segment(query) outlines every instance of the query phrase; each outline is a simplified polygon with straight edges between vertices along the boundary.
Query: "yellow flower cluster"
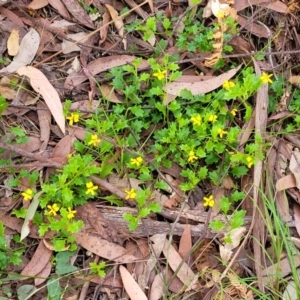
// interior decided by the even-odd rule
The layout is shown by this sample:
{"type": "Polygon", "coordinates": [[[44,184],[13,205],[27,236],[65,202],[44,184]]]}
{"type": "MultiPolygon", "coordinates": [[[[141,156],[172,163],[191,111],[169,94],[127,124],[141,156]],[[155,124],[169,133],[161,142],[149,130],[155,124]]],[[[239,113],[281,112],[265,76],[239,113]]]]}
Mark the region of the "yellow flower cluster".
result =
{"type": "Polygon", "coordinates": [[[230,90],[231,88],[235,86],[235,83],[232,81],[225,80],[223,84],[223,88],[226,90],[230,90]]]}
{"type": "Polygon", "coordinates": [[[213,207],[215,202],[213,195],[208,196],[210,197],[205,197],[203,198],[205,202],[204,202],[203,206],[205,207],[210,206],[208,207],[213,207]]]}
{"type": "Polygon", "coordinates": [[[248,168],[252,168],[250,167],[252,166],[254,162],[252,157],[248,156],[246,159],[246,160],[248,164],[247,163],[248,168]]]}
{"type": "Polygon", "coordinates": [[[142,157],[138,157],[136,158],[131,158],[130,163],[132,165],[136,165],[138,167],[143,163],[143,159],[142,157]]]}
{"type": "Polygon", "coordinates": [[[189,153],[188,162],[194,163],[193,162],[198,159],[194,152],[195,151],[190,151],[189,153]]]}
{"type": "Polygon", "coordinates": [[[127,194],[125,199],[127,200],[128,199],[135,199],[137,195],[137,194],[134,188],[129,189],[131,190],[125,190],[126,195],[127,194]]]}
{"type": "Polygon", "coordinates": [[[157,72],[153,73],[153,76],[158,78],[158,80],[162,80],[164,79],[166,74],[166,70],[158,70],[157,72]]]}
{"type": "Polygon", "coordinates": [[[67,120],[69,120],[69,125],[71,125],[71,126],[75,123],[79,122],[79,120],[80,114],[77,112],[73,112],[75,113],[71,113],[70,116],[66,117],[67,120]]]}
{"type": "Polygon", "coordinates": [[[223,139],[223,136],[227,134],[227,131],[223,130],[222,128],[218,128],[218,130],[217,131],[221,139],[222,137],[223,139]]]}
{"type": "Polygon", "coordinates": [[[21,194],[23,197],[25,201],[31,200],[33,197],[33,190],[29,188],[22,193],[21,194]]]}
{"type": "Polygon", "coordinates": [[[211,114],[210,116],[209,114],[208,121],[209,121],[213,123],[216,122],[217,118],[217,115],[215,115],[211,114]]]}
{"type": "Polygon", "coordinates": [[[262,71],[262,76],[261,74],[260,78],[263,83],[272,83],[273,81],[271,80],[271,76],[272,78],[273,74],[268,75],[267,73],[263,72],[262,71]]]}
{"type": "Polygon", "coordinates": [[[59,211],[60,207],[55,203],[52,205],[47,205],[49,215],[56,216],[58,211],[59,211]]]}
{"type": "Polygon", "coordinates": [[[95,134],[94,133],[91,137],[90,142],[89,140],[88,145],[97,146],[100,142],[101,141],[99,137],[95,134]]]}
{"type": "Polygon", "coordinates": [[[97,193],[95,192],[98,188],[98,186],[96,186],[90,181],[91,182],[87,182],[86,185],[87,188],[86,193],[87,195],[90,194],[93,196],[97,193]]]}
{"type": "Polygon", "coordinates": [[[199,115],[192,116],[190,120],[191,120],[191,121],[194,126],[199,125],[201,125],[202,121],[202,119],[200,115],[198,114],[199,115]]]}

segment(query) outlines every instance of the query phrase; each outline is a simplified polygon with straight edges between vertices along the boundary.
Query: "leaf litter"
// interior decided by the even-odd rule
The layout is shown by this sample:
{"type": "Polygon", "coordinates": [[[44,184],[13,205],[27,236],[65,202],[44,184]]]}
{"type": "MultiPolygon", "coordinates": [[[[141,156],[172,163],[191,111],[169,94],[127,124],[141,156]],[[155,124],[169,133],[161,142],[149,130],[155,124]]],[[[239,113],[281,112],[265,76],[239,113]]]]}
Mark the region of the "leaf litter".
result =
{"type": "MultiPolygon", "coordinates": [[[[250,5],[249,1],[209,1],[204,3],[205,17],[211,21],[219,19],[219,11],[226,14],[229,8],[238,12],[237,22],[243,30],[239,36],[240,43],[232,43],[234,59],[226,58],[228,63],[235,62],[232,68],[216,70],[205,64],[200,52],[193,53],[188,47],[183,51],[173,47],[181,33],[175,30],[165,33],[166,46],[160,45],[161,37],[154,31],[168,28],[167,22],[161,24],[151,33],[144,27],[132,34],[129,27],[136,19],[142,23],[160,8],[156,2],[148,1],[138,4],[133,1],[128,1],[129,10],[120,2],[82,1],[68,0],[56,1],[41,1],[4,3],[0,8],[0,27],[6,34],[0,46],[1,56],[10,60],[1,63],[0,94],[5,98],[9,106],[2,115],[1,130],[1,159],[10,159],[9,168],[1,165],[4,174],[8,174],[11,167],[17,175],[23,167],[38,170],[41,182],[58,168],[62,168],[73,154],[78,141],[85,142],[89,129],[77,124],[66,127],[66,116],[63,109],[66,99],[72,99],[69,112],[79,112],[82,120],[86,119],[102,105],[98,99],[106,100],[108,104],[124,104],[124,91],[112,87],[109,71],[114,67],[131,66],[136,58],[140,57],[144,60],[137,70],[151,70],[147,60],[154,52],[173,51],[181,56],[178,62],[184,74],[174,81],[163,86],[166,96],[163,104],[173,105],[174,98],[188,90],[193,95],[206,94],[222,87],[225,81],[233,79],[242,68],[239,54],[249,54],[249,50],[261,50],[250,45],[247,35],[251,35],[256,42],[260,39],[273,46],[277,52],[292,51],[299,40],[289,32],[289,42],[285,44],[276,36],[277,22],[261,25],[260,10],[284,21],[287,28],[291,25],[296,33],[299,25],[292,20],[290,12],[297,14],[294,1],[255,1],[250,5]],[[16,124],[22,127],[28,138],[28,144],[6,145],[12,135],[8,129],[16,124]],[[100,13],[101,18],[92,16],[96,8],[100,13]],[[14,78],[20,78],[21,82],[14,86],[14,78]],[[51,76],[44,70],[45,65],[50,70],[51,76]],[[148,34],[148,38],[142,38],[143,32],[148,34]]],[[[295,227],[297,233],[292,232],[292,240],[297,250],[299,233],[299,155],[300,141],[298,135],[285,132],[286,120],[297,117],[297,110],[289,111],[290,91],[277,107],[269,114],[270,89],[264,84],[258,91],[252,104],[254,109],[247,121],[239,116],[236,120],[243,129],[237,139],[238,147],[244,151],[247,143],[254,137],[253,132],[272,144],[265,159],[257,158],[252,174],[244,175],[240,184],[237,178],[225,178],[222,186],[216,188],[206,182],[193,205],[185,207],[179,185],[184,182],[180,166],[176,176],[165,176],[174,173],[175,167],[165,168],[160,177],[170,183],[171,190],[156,189],[152,200],[161,203],[164,207],[160,215],[155,213],[138,223],[138,236],[122,227],[122,212],[136,211],[134,201],[128,200],[124,191],[133,188],[138,191],[149,182],[116,174],[102,177],[98,174],[89,178],[101,189],[101,198],[124,202],[123,210],[113,210],[105,215],[100,207],[91,202],[78,208],[77,217],[85,223],[84,228],[74,236],[80,252],[66,259],[64,263],[71,270],[83,270],[91,260],[87,252],[113,266],[118,277],[107,272],[106,278],[92,277],[87,279],[100,285],[101,295],[121,295],[123,287],[130,299],[163,299],[172,293],[192,299],[194,292],[199,299],[211,295],[219,300],[216,285],[226,283],[225,292],[234,299],[254,299],[252,291],[242,284],[238,285],[232,270],[240,277],[247,277],[247,272],[238,261],[245,252],[250,253],[247,243],[251,239],[254,263],[252,271],[258,279],[257,289],[265,292],[265,285],[273,285],[272,278],[279,269],[274,267],[279,264],[281,277],[287,277],[292,273],[285,253],[276,261],[265,263],[266,257],[261,245],[267,245],[265,238],[268,229],[259,211],[265,210],[260,188],[276,202],[276,208],[281,219],[290,227],[295,227]],[[209,227],[205,220],[220,219],[220,207],[222,199],[228,196],[236,184],[243,186],[249,195],[242,204],[251,220],[238,229],[231,230],[231,242],[224,243],[224,235],[215,233],[209,227]],[[199,208],[208,189],[214,197],[216,205],[209,213],[199,208]],[[266,181],[275,189],[268,189],[262,185],[265,174],[269,176],[266,181]],[[225,268],[217,264],[216,257],[227,263],[225,268]],[[199,238],[197,255],[191,253],[199,238]],[[218,242],[218,252],[212,244],[215,238],[218,242]],[[157,235],[158,227],[165,228],[163,233],[157,235]],[[78,258],[83,256],[87,261],[86,265],[78,258]],[[269,172],[264,174],[264,162],[269,172]],[[200,224],[200,231],[195,227],[200,224]]],[[[35,195],[31,204],[23,203],[17,193],[13,196],[16,206],[28,209],[24,220],[7,215],[12,211],[1,210],[1,220],[10,236],[17,231],[28,248],[29,262],[18,272],[31,280],[31,286],[16,280],[18,287],[17,299],[23,299],[21,295],[41,294],[34,286],[47,286],[54,277],[55,269],[52,259],[51,230],[42,240],[33,219],[39,205],[40,192],[35,195]],[[37,246],[29,246],[33,240],[37,246]]],[[[176,6],[162,2],[163,14],[179,19],[177,25],[184,26],[187,4],[181,1],[176,6]]],[[[108,158],[113,164],[120,156],[117,137],[114,141],[106,137],[113,146],[109,158],[99,152],[99,159],[93,163],[99,167],[108,158]]],[[[287,69],[300,59],[296,53],[285,54],[285,58],[276,53],[277,66],[284,64],[287,69]]],[[[93,287],[89,295],[83,288],[75,291],[83,299],[97,299],[97,289],[93,287]]],[[[299,80],[297,72],[287,75],[288,81],[297,89],[299,80]]],[[[295,292],[295,284],[291,279],[286,287],[284,297],[295,292]]],[[[22,178],[17,186],[22,192],[27,185],[32,187],[29,178],[22,178]]],[[[276,55],[266,55],[263,61],[272,68],[271,72],[277,72],[270,58],[276,55]]],[[[259,58],[253,62],[258,77],[262,74],[259,58]]],[[[188,4],[193,14],[199,16],[199,6],[188,4]]],[[[73,276],[72,280],[82,280],[82,272],[73,276]]],[[[299,265],[297,254],[293,253],[296,267],[299,265]]],[[[154,159],[149,155],[147,163],[154,159]]]]}

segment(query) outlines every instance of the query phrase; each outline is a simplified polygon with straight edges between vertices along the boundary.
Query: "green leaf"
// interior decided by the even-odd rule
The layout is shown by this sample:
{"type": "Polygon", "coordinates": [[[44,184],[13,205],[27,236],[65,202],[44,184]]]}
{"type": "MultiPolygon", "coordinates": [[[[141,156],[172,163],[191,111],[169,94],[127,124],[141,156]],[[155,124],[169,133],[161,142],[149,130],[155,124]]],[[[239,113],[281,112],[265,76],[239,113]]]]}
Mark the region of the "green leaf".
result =
{"type": "Polygon", "coordinates": [[[66,251],[61,252],[57,253],[56,258],[56,274],[58,275],[62,275],[70,273],[78,269],[74,266],[69,263],[69,261],[72,255],[74,255],[74,252],[66,251]]]}
{"type": "Polygon", "coordinates": [[[230,220],[231,229],[233,229],[241,227],[244,223],[244,217],[246,213],[246,211],[244,210],[239,210],[234,212],[231,219],[230,220]]]}
{"type": "Polygon", "coordinates": [[[232,201],[237,202],[245,198],[246,194],[244,192],[240,192],[236,190],[237,191],[233,191],[235,192],[231,194],[230,199],[232,201]]]}
{"type": "Polygon", "coordinates": [[[228,198],[223,196],[220,201],[220,207],[224,214],[227,215],[228,212],[231,205],[231,203],[228,198]]]}
{"type": "Polygon", "coordinates": [[[155,184],[155,188],[158,189],[165,190],[166,192],[169,188],[169,185],[164,181],[157,181],[155,184]]]}
{"type": "Polygon", "coordinates": [[[24,300],[32,298],[29,296],[33,296],[35,292],[38,289],[35,286],[27,284],[20,286],[17,290],[18,300],[24,300]]]}
{"type": "Polygon", "coordinates": [[[207,178],[208,170],[206,166],[205,167],[201,167],[197,173],[197,176],[199,180],[203,180],[207,178]]]}
{"type": "Polygon", "coordinates": [[[224,227],[225,226],[224,223],[219,220],[213,220],[215,221],[211,221],[209,225],[209,228],[218,232],[221,231],[224,227]]]}
{"type": "Polygon", "coordinates": [[[232,175],[237,178],[239,178],[247,174],[249,169],[245,166],[238,166],[234,167],[231,171],[232,175]]]}
{"type": "Polygon", "coordinates": [[[149,204],[148,207],[150,210],[151,211],[155,213],[161,212],[162,208],[160,204],[156,202],[153,202],[149,204]]]}
{"type": "Polygon", "coordinates": [[[244,118],[246,122],[249,121],[252,115],[253,110],[251,106],[247,104],[245,104],[246,111],[245,116],[244,118]]]}
{"type": "Polygon", "coordinates": [[[131,214],[127,213],[123,214],[124,221],[125,220],[129,222],[128,227],[130,231],[132,231],[136,229],[138,225],[138,221],[139,219],[131,214]]]}
{"type": "Polygon", "coordinates": [[[3,112],[8,106],[8,105],[5,98],[1,95],[0,96],[0,116],[1,116],[3,112]]]}
{"type": "Polygon", "coordinates": [[[167,18],[164,18],[163,22],[162,23],[163,26],[165,30],[168,30],[170,28],[171,24],[171,20],[167,18]]]}
{"type": "Polygon", "coordinates": [[[23,207],[19,208],[21,209],[15,210],[11,213],[15,215],[16,215],[17,218],[22,218],[23,220],[26,216],[27,210],[23,207]]]}
{"type": "Polygon", "coordinates": [[[50,300],[60,300],[61,298],[62,292],[59,279],[57,278],[53,278],[52,276],[47,282],[47,287],[48,295],[47,299],[50,300]]]}
{"type": "Polygon", "coordinates": [[[138,216],[139,218],[143,218],[147,217],[150,213],[150,209],[147,207],[143,207],[139,212],[138,216]]]}

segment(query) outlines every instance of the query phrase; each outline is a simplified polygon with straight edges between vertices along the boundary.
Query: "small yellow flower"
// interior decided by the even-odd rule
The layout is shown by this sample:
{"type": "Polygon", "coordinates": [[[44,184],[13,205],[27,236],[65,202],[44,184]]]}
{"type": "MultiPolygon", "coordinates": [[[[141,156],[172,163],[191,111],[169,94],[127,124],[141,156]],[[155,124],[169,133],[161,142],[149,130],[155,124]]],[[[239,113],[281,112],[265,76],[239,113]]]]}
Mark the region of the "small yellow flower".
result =
{"type": "Polygon", "coordinates": [[[129,190],[125,190],[125,192],[127,195],[125,199],[127,200],[128,199],[135,199],[137,195],[137,194],[134,188],[133,188],[129,190]]]}
{"type": "Polygon", "coordinates": [[[51,216],[56,216],[56,212],[59,210],[59,206],[55,203],[51,206],[52,205],[47,205],[47,207],[49,210],[48,212],[50,216],[53,215],[51,216]]]}
{"type": "Polygon", "coordinates": [[[272,82],[271,77],[274,75],[272,74],[268,75],[267,73],[263,72],[262,73],[261,77],[260,75],[260,79],[261,79],[263,83],[272,83],[273,81],[272,82]]]}
{"type": "Polygon", "coordinates": [[[70,219],[74,218],[74,217],[77,212],[76,210],[71,210],[70,206],[69,208],[68,206],[67,218],[70,219]]]}
{"type": "Polygon", "coordinates": [[[98,188],[98,186],[96,186],[90,181],[91,182],[87,182],[86,185],[87,188],[86,193],[87,195],[90,194],[93,196],[97,193],[95,192],[98,188]]]}
{"type": "Polygon", "coordinates": [[[227,134],[227,131],[222,130],[224,129],[218,128],[218,130],[217,131],[221,139],[222,137],[223,139],[223,136],[227,134]]]}
{"type": "Polygon", "coordinates": [[[235,108],[233,108],[230,112],[232,116],[236,116],[236,114],[238,110],[235,108]]]}
{"type": "Polygon", "coordinates": [[[90,142],[89,140],[88,145],[97,146],[100,142],[101,141],[96,134],[93,134],[91,137],[90,142]]]}
{"type": "Polygon", "coordinates": [[[202,121],[201,117],[199,114],[195,116],[190,117],[192,118],[190,119],[194,126],[197,125],[201,125],[202,121]]]}
{"type": "Polygon", "coordinates": [[[132,165],[136,165],[138,167],[143,163],[143,159],[142,157],[138,157],[136,158],[131,158],[130,163],[132,165]]]}
{"type": "Polygon", "coordinates": [[[69,125],[71,125],[71,126],[75,123],[79,122],[79,118],[80,114],[77,112],[73,112],[75,113],[71,113],[70,116],[66,117],[67,120],[69,120],[69,125]]]}
{"type": "Polygon", "coordinates": [[[153,73],[153,76],[158,78],[159,80],[163,80],[165,78],[166,70],[158,70],[157,72],[153,73]]]}
{"type": "Polygon", "coordinates": [[[209,121],[213,123],[216,122],[217,119],[217,115],[209,115],[208,120],[209,121]]]}
{"type": "Polygon", "coordinates": [[[247,163],[248,161],[247,167],[248,165],[248,169],[249,167],[250,169],[253,164],[253,158],[249,156],[246,158],[247,163]]]}
{"type": "Polygon", "coordinates": [[[213,207],[215,202],[214,199],[213,195],[208,196],[210,197],[205,197],[203,198],[205,202],[204,202],[203,206],[205,207],[210,206],[208,207],[213,207]]]}
{"type": "Polygon", "coordinates": [[[235,83],[232,81],[225,80],[223,84],[223,88],[226,90],[230,90],[231,88],[235,86],[235,83]]]}
{"type": "Polygon", "coordinates": [[[194,151],[190,151],[189,153],[188,162],[194,163],[193,162],[198,159],[197,156],[196,157],[194,151]]]}
{"type": "Polygon", "coordinates": [[[25,201],[30,200],[33,198],[33,190],[29,188],[22,193],[21,194],[24,198],[25,201]]]}
{"type": "Polygon", "coordinates": [[[220,10],[216,13],[216,17],[220,19],[223,18],[224,18],[225,15],[223,11],[221,10],[220,10]]]}

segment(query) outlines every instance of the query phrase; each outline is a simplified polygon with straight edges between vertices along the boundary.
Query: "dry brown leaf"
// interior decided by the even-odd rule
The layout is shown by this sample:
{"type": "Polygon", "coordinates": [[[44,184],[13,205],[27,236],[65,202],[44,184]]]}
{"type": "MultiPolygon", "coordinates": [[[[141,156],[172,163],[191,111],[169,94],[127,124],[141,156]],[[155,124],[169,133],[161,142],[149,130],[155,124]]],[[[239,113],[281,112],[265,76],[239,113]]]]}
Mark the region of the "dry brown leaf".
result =
{"type": "Polygon", "coordinates": [[[50,130],[51,118],[51,114],[49,110],[45,110],[46,106],[43,102],[41,102],[37,103],[37,105],[38,110],[37,113],[39,122],[40,132],[40,139],[42,142],[42,144],[40,150],[46,150],[50,137],[50,130]]]}
{"type": "Polygon", "coordinates": [[[19,69],[20,68],[27,65],[31,63],[35,56],[39,46],[40,42],[40,37],[36,30],[35,31],[32,27],[27,34],[24,37],[21,42],[18,54],[14,57],[13,61],[6,67],[5,67],[0,70],[0,73],[5,72],[12,73],[19,69]]]}
{"type": "Polygon", "coordinates": [[[152,283],[150,291],[149,300],[157,300],[161,299],[164,294],[165,288],[165,284],[162,279],[163,278],[163,274],[161,273],[157,274],[156,275],[152,283]]]}
{"type": "MultiPolygon", "coordinates": [[[[12,24],[16,26],[16,25],[20,27],[24,27],[24,24],[21,18],[10,10],[7,9],[2,6],[0,6],[0,14],[5,17],[12,22],[12,24]]],[[[22,35],[23,36],[26,34],[22,35]]]]}
{"type": "Polygon", "coordinates": [[[72,153],[73,149],[74,137],[70,135],[66,135],[57,143],[53,150],[51,155],[53,158],[56,157],[67,158],[68,154],[72,153]]]}
{"type": "Polygon", "coordinates": [[[32,87],[36,92],[41,94],[51,112],[53,117],[57,123],[63,133],[65,133],[65,118],[63,114],[63,109],[58,93],[50,83],[44,74],[39,70],[31,66],[22,67],[16,72],[21,76],[25,75],[25,76],[29,77],[30,81],[32,87]]]}
{"type": "Polygon", "coordinates": [[[294,214],[295,226],[299,236],[300,234],[300,205],[296,203],[294,203],[293,208],[294,214]]]}
{"type": "Polygon", "coordinates": [[[114,261],[122,263],[127,263],[135,261],[137,258],[132,255],[128,255],[126,249],[116,244],[108,242],[107,240],[99,238],[98,236],[93,236],[81,231],[75,235],[76,237],[76,241],[79,245],[87,250],[100,256],[101,257],[114,261]]]}
{"type": "Polygon", "coordinates": [[[288,82],[290,82],[292,84],[297,85],[295,86],[300,87],[300,77],[299,75],[297,76],[293,76],[289,77],[288,82]]]}
{"type": "Polygon", "coordinates": [[[69,11],[80,23],[89,28],[93,29],[95,28],[91,20],[89,15],[87,13],[79,3],[78,1],[70,0],[62,0],[66,7],[69,11]]]}
{"type": "Polygon", "coordinates": [[[16,56],[19,51],[19,29],[15,28],[14,28],[11,33],[7,41],[7,45],[8,53],[10,56],[16,56]]]}
{"type": "Polygon", "coordinates": [[[146,296],[141,289],[130,273],[129,273],[125,267],[121,265],[119,268],[119,269],[124,286],[125,289],[131,300],[147,300],[147,298],[146,296]]]}
{"type": "Polygon", "coordinates": [[[107,4],[105,4],[106,8],[107,8],[116,27],[118,31],[118,33],[122,38],[122,42],[126,51],[127,47],[127,43],[125,38],[124,37],[124,24],[122,19],[119,15],[119,14],[115,9],[115,8],[107,4]]]}
{"type": "Polygon", "coordinates": [[[22,270],[21,275],[28,276],[37,276],[46,266],[49,262],[52,255],[52,251],[51,251],[45,247],[43,241],[40,241],[38,246],[35,252],[30,261],[24,269],[22,270]]]}
{"type": "Polygon", "coordinates": [[[70,19],[70,15],[64,4],[60,1],[62,0],[48,0],[49,4],[58,11],[58,12],[63,18],[68,20],[70,19]]]}
{"type": "Polygon", "coordinates": [[[114,93],[114,88],[111,86],[106,84],[102,84],[101,86],[101,90],[103,97],[111,102],[116,103],[121,103],[123,102],[119,100],[115,92],[114,93]]]}
{"type": "Polygon", "coordinates": [[[194,289],[198,281],[198,276],[194,274],[194,273],[190,268],[185,262],[182,262],[182,259],[178,253],[172,245],[169,245],[169,241],[166,240],[164,246],[163,251],[164,255],[168,261],[171,268],[174,272],[177,271],[177,276],[180,280],[183,283],[188,287],[192,286],[194,289]]]}
{"type": "MultiPolygon", "coordinates": [[[[74,43],[67,40],[63,40],[61,46],[63,50],[63,54],[68,54],[72,52],[81,51],[81,49],[79,46],[75,45],[73,45],[74,43]]],[[[83,32],[78,32],[80,33],[71,34],[67,34],[67,37],[72,39],[75,41],[81,41],[79,42],[84,43],[86,42],[88,38],[84,38],[87,36],[87,33],[83,32]]]]}
{"type": "Polygon", "coordinates": [[[33,0],[27,7],[27,8],[35,10],[42,8],[48,5],[49,4],[48,0],[33,0]]]}
{"type": "Polygon", "coordinates": [[[34,282],[35,286],[39,285],[46,281],[48,277],[51,273],[52,265],[50,261],[46,264],[46,265],[42,270],[42,271],[38,273],[36,279],[35,277],[34,282]]]}
{"type": "Polygon", "coordinates": [[[234,183],[231,177],[229,176],[228,176],[224,178],[223,181],[223,187],[228,190],[232,189],[234,187],[234,183]]]}
{"type": "MultiPolygon", "coordinates": [[[[95,111],[99,106],[100,102],[97,100],[90,101],[88,100],[82,100],[80,101],[72,102],[70,109],[74,110],[85,111],[95,111]]],[[[84,117],[83,115],[82,117],[84,117]]]]}
{"type": "Polygon", "coordinates": [[[227,80],[231,79],[238,71],[240,69],[241,65],[231,70],[212,79],[207,79],[209,80],[202,81],[200,76],[199,75],[199,80],[200,81],[191,83],[189,82],[184,83],[175,81],[165,86],[164,89],[167,93],[176,96],[180,95],[180,93],[183,89],[187,89],[194,95],[201,94],[205,94],[214,90],[218,88],[223,85],[224,81],[227,80]]]}
{"type": "Polygon", "coordinates": [[[294,150],[296,151],[292,151],[292,154],[289,166],[289,168],[293,174],[295,178],[297,188],[300,189],[300,154],[299,149],[294,150]]]}
{"type": "Polygon", "coordinates": [[[100,36],[101,40],[99,41],[99,45],[100,45],[105,42],[107,35],[108,29],[108,25],[105,25],[109,23],[110,19],[110,16],[106,11],[103,15],[103,24],[101,28],[100,29],[100,36]]]}
{"type": "MultiPolygon", "coordinates": [[[[87,69],[90,71],[93,76],[110,69],[114,67],[121,66],[129,63],[133,61],[136,57],[127,55],[114,55],[116,56],[112,56],[99,58],[87,65],[87,69]]],[[[64,87],[67,89],[72,89],[83,82],[89,78],[84,74],[83,70],[82,72],[74,72],[68,76],[65,82],[64,87]]]]}
{"type": "Polygon", "coordinates": [[[296,183],[295,176],[293,174],[289,174],[279,179],[278,180],[276,183],[276,190],[278,191],[282,191],[291,188],[296,187],[296,183]]]}
{"type": "Polygon", "coordinates": [[[180,239],[178,254],[180,255],[182,259],[188,254],[192,247],[192,239],[191,234],[190,227],[187,223],[180,239]]]}
{"type": "MultiPolygon", "coordinates": [[[[249,23],[247,19],[241,16],[238,16],[237,18],[237,22],[243,27],[244,27],[252,34],[259,37],[268,38],[269,36],[268,30],[263,26],[254,22],[249,23]]],[[[272,37],[274,33],[271,30],[271,35],[272,37]]]]}
{"type": "Polygon", "coordinates": [[[12,100],[16,97],[17,93],[18,92],[14,90],[7,86],[0,85],[0,95],[1,95],[7,99],[8,100],[12,100]]]}
{"type": "Polygon", "coordinates": [[[237,0],[239,1],[235,1],[235,2],[232,6],[236,11],[240,11],[252,5],[259,5],[268,9],[276,11],[280,13],[286,14],[289,13],[289,9],[288,9],[287,5],[280,1],[274,0],[276,1],[257,0],[250,0],[252,1],[244,0],[237,0]]]}

